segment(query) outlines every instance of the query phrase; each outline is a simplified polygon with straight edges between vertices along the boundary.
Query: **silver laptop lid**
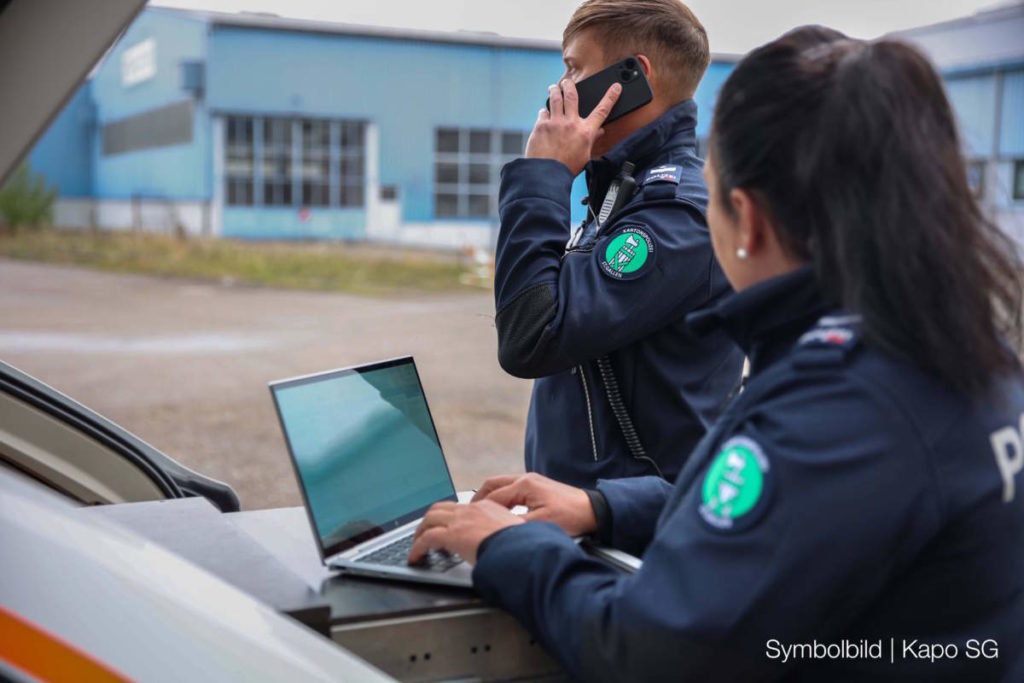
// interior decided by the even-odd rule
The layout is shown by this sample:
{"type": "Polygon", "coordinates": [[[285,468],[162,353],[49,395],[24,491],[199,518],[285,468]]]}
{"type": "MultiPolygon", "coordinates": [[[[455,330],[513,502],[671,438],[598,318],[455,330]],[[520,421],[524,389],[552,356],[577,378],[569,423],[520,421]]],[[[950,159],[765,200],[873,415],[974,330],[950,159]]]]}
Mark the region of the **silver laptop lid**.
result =
{"type": "Polygon", "coordinates": [[[356,367],[346,368],[270,383],[270,388],[321,555],[324,559],[399,527],[423,515],[428,507],[439,500],[457,500],[456,494],[413,359],[406,357],[356,367]]]}

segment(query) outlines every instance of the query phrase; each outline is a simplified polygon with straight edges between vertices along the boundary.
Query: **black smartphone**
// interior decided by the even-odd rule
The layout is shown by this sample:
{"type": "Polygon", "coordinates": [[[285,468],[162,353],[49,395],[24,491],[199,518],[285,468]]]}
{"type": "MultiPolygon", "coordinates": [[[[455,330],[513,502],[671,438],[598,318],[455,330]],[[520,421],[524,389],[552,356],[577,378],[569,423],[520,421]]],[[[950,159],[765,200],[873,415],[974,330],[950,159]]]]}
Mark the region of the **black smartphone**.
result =
{"type": "MultiPolygon", "coordinates": [[[[612,84],[617,82],[622,85],[622,91],[605,122],[610,122],[627,114],[650,102],[653,98],[653,93],[637,57],[628,57],[576,83],[576,87],[579,98],[579,115],[584,118],[590,115],[612,84]]],[[[550,110],[550,99],[546,107],[550,110]]]]}

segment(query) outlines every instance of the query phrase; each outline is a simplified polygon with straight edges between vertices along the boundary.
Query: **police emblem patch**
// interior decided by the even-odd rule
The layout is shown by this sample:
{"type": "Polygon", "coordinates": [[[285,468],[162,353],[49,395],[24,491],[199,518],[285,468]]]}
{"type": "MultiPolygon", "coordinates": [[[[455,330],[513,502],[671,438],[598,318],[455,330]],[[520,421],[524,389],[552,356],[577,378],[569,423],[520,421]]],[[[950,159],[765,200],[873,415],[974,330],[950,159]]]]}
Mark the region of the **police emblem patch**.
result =
{"type": "Polygon", "coordinates": [[[626,280],[637,278],[646,272],[648,264],[653,262],[655,243],[648,233],[639,226],[629,226],[622,230],[607,243],[603,253],[598,252],[598,258],[601,269],[606,275],[615,279],[626,280]]]}
{"type": "Polygon", "coordinates": [[[727,442],[712,462],[703,482],[701,502],[699,512],[704,521],[716,529],[731,530],[741,524],[745,526],[755,520],[754,512],[760,502],[765,499],[769,481],[770,465],[759,445],[748,437],[734,437],[727,442]]]}

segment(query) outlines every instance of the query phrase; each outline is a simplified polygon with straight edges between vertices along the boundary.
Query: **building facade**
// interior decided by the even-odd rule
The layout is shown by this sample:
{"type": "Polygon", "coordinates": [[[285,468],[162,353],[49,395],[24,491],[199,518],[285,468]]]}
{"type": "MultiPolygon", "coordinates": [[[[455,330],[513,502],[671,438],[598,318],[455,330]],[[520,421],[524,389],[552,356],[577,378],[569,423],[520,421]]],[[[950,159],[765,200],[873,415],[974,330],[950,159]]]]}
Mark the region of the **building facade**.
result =
{"type": "MultiPolygon", "coordinates": [[[[147,7],[112,48],[35,146],[29,162],[60,190],[54,221],[60,225],[161,231],[249,239],[369,240],[446,248],[491,247],[497,234],[497,189],[501,165],[520,155],[547,89],[563,72],[559,44],[469,33],[439,33],[326,24],[261,15],[205,13],[147,7]]],[[[896,34],[922,47],[939,67],[961,126],[971,186],[996,221],[1024,244],[1024,1],[969,17],[896,34]]],[[[696,95],[699,110],[698,139],[706,140],[715,97],[737,58],[716,55],[696,95]]],[[[581,180],[574,187],[574,220],[583,219],[581,180]]]]}
{"type": "MultiPolygon", "coordinates": [[[[371,240],[438,247],[491,246],[497,227],[497,195],[500,167],[521,154],[548,86],[562,74],[560,45],[550,41],[511,40],[490,35],[404,31],[298,21],[258,15],[234,15],[148,8],[137,18],[57,118],[30,156],[30,163],[60,189],[55,221],[60,225],[165,231],[249,239],[371,240]]],[[[734,60],[718,58],[696,95],[702,114],[698,134],[706,137],[711,103],[734,60]]],[[[574,205],[578,220],[583,218],[582,183],[576,184],[574,205]]]]}
{"type": "Polygon", "coordinates": [[[963,18],[896,34],[922,48],[942,72],[949,98],[958,117],[971,188],[995,221],[1020,244],[1024,244],[1024,2],[1016,2],[963,18]]]}

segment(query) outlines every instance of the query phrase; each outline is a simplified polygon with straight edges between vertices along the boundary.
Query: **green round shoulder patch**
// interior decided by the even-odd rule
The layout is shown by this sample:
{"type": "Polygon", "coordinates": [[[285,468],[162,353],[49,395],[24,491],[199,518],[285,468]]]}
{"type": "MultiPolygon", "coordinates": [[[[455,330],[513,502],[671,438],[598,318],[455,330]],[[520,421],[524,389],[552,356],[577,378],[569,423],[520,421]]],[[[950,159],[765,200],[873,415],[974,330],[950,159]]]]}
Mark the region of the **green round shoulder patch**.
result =
{"type": "Polygon", "coordinates": [[[648,266],[654,259],[655,243],[646,230],[638,226],[628,226],[616,234],[606,245],[603,254],[599,253],[598,257],[602,272],[615,279],[624,280],[634,279],[646,272],[648,266]]]}
{"type": "Polygon", "coordinates": [[[710,525],[718,529],[734,529],[737,523],[753,521],[751,513],[766,494],[770,466],[759,445],[748,437],[734,437],[727,442],[712,462],[703,482],[701,503],[699,510],[701,517],[710,525]]]}

